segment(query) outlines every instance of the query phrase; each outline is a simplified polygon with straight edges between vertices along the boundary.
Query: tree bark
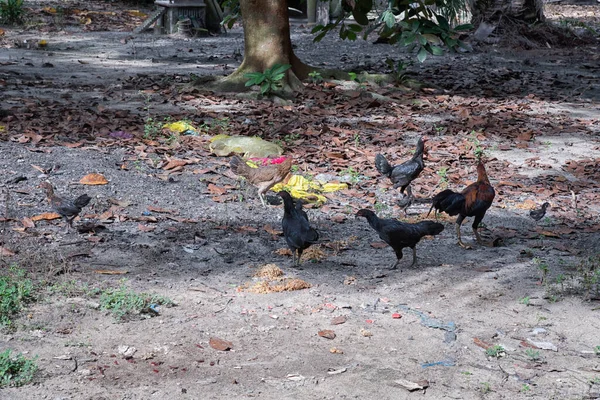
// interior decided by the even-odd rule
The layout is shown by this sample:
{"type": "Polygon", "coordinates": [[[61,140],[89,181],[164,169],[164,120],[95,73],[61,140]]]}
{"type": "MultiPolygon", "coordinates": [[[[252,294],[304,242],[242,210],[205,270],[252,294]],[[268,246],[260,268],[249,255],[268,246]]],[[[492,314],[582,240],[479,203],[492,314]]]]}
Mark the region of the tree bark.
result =
{"type": "Polygon", "coordinates": [[[240,7],[244,31],[244,60],[237,70],[223,80],[220,86],[227,90],[243,90],[246,79],[243,75],[250,72],[262,72],[276,64],[289,64],[293,67],[287,71],[283,86],[284,91],[294,91],[302,88],[301,80],[307,78],[309,73],[312,69],[297,58],[293,51],[290,36],[290,30],[288,10],[286,0],[240,0],[240,7]]]}
{"type": "Polygon", "coordinates": [[[502,19],[506,18],[508,20],[525,22],[529,24],[539,22],[543,22],[545,19],[543,11],[543,0],[469,0],[472,13],[472,23],[476,28],[483,22],[495,25],[502,25],[502,19]]]}

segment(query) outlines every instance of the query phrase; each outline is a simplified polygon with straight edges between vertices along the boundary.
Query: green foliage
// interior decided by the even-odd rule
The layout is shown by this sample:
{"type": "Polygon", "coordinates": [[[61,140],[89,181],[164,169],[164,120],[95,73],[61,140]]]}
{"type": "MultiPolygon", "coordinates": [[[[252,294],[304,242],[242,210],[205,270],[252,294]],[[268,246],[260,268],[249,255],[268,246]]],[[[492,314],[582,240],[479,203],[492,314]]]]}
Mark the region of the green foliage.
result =
{"type": "Polygon", "coordinates": [[[147,117],[145,120],[144,128],[144,132],[143,139],[155,139],[161,135],[163,123],[162,123],[151,117],[147,117]]]}
{"type": "Polygon", "coordinates": [[[155,294],[137,293],[127,287],[122,281],[120,287],[115,289],[107,289],[102,292],[100,296],[100,304],[102,309],[110,311],[117,320],[122,320],[125,314],[139,312],[153,304],[160,305],[171,305],[174,303],[169,298],[155,294]]]}
{"type": "Polygon", "coordinates": [[[496,345],[489,347],[486,351],[487,356],[499,358],[505,355],[505,349],[500,345],[496,345]]]}
{"type": "Polygon", "coordinates": [[[318,71],[311,71],[308,75],[311,81],[312,82],[316,84],[321,82],[323,81],[323,77],[321,75],[318,71]]]}
{"type": "Polygon", "coordinates": [[[524,305],[529,306],[530,304],[530,296],[526,296],[520,299],[519,298],[519,303],[524,305]]]}
{"type": "Polygon", "coordinates": [[[533,361],[537,361],[541,358],[539,350],[535,350],[531,348],[527,348],[525,352],[529,359],[533,361]]]}
{"type": "Polygon", "coordinates": [[[267,69],[263,72],[258,72],[246,73],[244,76],[247,80],[245,87],[255,86],[255,85],[260,87],[260,91],[262,95],[268,95],[276,91],[282,87],[282,81],[285,76],[286,71],[292,67],[288,64],[283,65],[279,64],[274,64],[272,67],[267,69]]]}
{"type": "Polygon", "coordinates": [[[440,178],[440,186],[445,187],[446,187],[448,183],[448,179],[447,175],[448,167],[440,167],[440,168],[436,173],[440,178]]]}
{"type": "Polygon", "coordinates": [[[0,20],[8,24],[17,24],[22,22],[23,18],[24,11],[23,6],[23,0],[0,0],[0,20]]]}
{"type": "Polygon", "coordinates": [[[32,381],[34,375],[38,368],[35,359],[30,359],[26,358],[20,353],[12,357],[10,348],[0,353],[0,388],[12,386],[17,387],[22,386],[32,381]]]}
{"type": "Polygon", "coordinates": [[[600,345],[598,345],[594,347],[594,351],[597,356],[600,356],[600,345]]]}
{"type": "Polygon", "coordinates": [[[339,16],[337,20],[324,26],[320,25],[314,27],[312,33],[316,34],[314,41],[319,41],[329,32],[339,27],[339,34],[342,39],[356,40],[361,31],[365,40],[371,32],[377,30],[381,38],[385,38],[390,43],[397,43],[403,46],[408,46],[416,50],[417,58],[421,63],[430,55],[444,55],[443,45],[453,51],[460,47],[466,48],[465,44],[458,39],[459,32],[472,29],[471,24],[459,25],[452,28],[448,18],[454,20],[460,3],[458,0],[395,0],[388,2],[388,7],[374,23],[370,23],[367,14],[373,10],[373,0],[356,0],[352,2],[343,2],[344,13],[339,16]],[[356,23],[346,24],[347,18],[351,14],[356,23]],[[437,15],[431,8],[435,5],[441,11],[437,15]],[[396,16],[402,16],[398,22],[396,16]],[[450,8],[454,12],[447,12],[450,8]]]}
{"type": "Polygon", "coordinates": [[[345,170],[341,171],[342,176],[347,176],[349,177],[349,181],[351,184],[355,184],[359,182],[362,178],[360,172],[354,169],[354,168],[350,166],[345,170]]]}
{"type": "Polygon", "coordinates": [[[492,391],[491,386],[488,382],[482,382],[481,385],[481,392],[484,394],[490,393],[492,391]]]}
{"type": "Polygon", "coordinates": [[[531,389],[529,385],[527,384],[523,384],[522,389],[521,387],[521,392],[526,393],[524,392],[529,392],[531,389]]]}
{"type": "Polygon", "coordinates": [[[25,272],[13,266],[9,270],[7,275],[0,276],[0,327],[5,326],[10,326],[12,322],[11,317],[21,311],[25,302],[31,299],[31,294],[33,287],[31,280],[25,278],[25,272]]]}
{"type": "Polygon", "coordinates": [[[400,60],[396,63],[393,59],[389,58],[384,62],[388,65],[388,67],[392,69],[392,75],[396,84],[402,84],[408,80],[407,71],[408,66],[412,63],[405,62],[400,60]]]}
{"type": "Polygon", "coordinates": [[[477,133],[473,130],[470,134],[469,141],[473,150],[475,156],[477,160],[481,160],[481,158],[485,155],[485,151],[481,145],[481,143],[477,137],[477,133]]]}

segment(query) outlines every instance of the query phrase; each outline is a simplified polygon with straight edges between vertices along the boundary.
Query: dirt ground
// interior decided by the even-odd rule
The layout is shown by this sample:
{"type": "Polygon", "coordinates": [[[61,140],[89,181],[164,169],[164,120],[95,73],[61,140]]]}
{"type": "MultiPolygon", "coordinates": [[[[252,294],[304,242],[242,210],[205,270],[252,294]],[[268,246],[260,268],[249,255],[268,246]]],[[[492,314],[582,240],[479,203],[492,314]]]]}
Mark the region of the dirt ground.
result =
{"type": "MultiPolygon", "coordinates": [[[[240,64],[243,47],[242,29],[200,39],[130,33],[141,18],[116,18],[125,14],[122,6],[98,1],[98,9],[114,8],[115,16],[89,13],[90,24],[79,25],[81,15],[37,13],[48,24],[23,29],[7,28],[0,40],[0,172],[1,246],[16,254],[0,258],[0,269],[16,263],[39,283],[37,298],[15,322],[16,329],[0,332],[0,346],[36,357],[40,369],[32,385],[0,390],[1,399],[374,399],[426,398],[431,399],[600,399],[600,359],[593,349],[600,344],[600,311],[597,281],[584,288],[583,275],[598,270],[600,191],[600,54],[597,42],[571,47],[506,48],[473,44],[473,52],[432,59],[409,67],[410,77],[430,83],[429,89],[399,92],[392,87],[371,88],[309,85],[306,92],[285,106],[211,94],[185,86],[198,76],[227,74],[240,64]],[[414,186],[419,201],[409,209],[409,220],[423,219],[429,207],[426,201],[444,185],[458,190],[476,178],[473,151],[477,145],[485,149],[488,173],[498,195],[484,220],[483,236],[496,245],[465,250],[456,245],[453,218],[443,218],[445,232],[418,245],[419,267],[409,268],[409,251],[398,270],[388,270],[395,258],[363,220],[352,217],[360,207],[376,208],[384,216],[403,217],[395,203],[398,195],[372,165],[378,151],[398,162],[406,159],[421,133],[430,137],[425,170],[414,186]],[[330,194],[322,207],[310,207],[308,214],[327,242],[298,268],[293,268],[280,231],[281,205],[262,207],[255,194],[229,172],[228,157],[217,157],[208,151],[209,137],[218,133],[260,135],[282,144],[302,173],[350,181],[350,189],[330,194]],[[167,295],[177,306],[159,308],[158,316],[134,315],[121,322],[97,307],[98,299],[80,289],[117,287],[122,283],[136,291],[167,295]],[[64,233],[62,221],[36,221],[32,228],[23,220],[50,210],[38,183],[48,179],[66,196],[88,193],[94,199],[75,225],[93,222],[106,228],[92,233],[64,233]],[[313,285],[309,289],[263,294],[250,292],[256,270],[269,263],[313,285]],[[167,117],[206,127],[201,136],[143,139],[149,118],[158,122],[167,117]],[[530,209],[546,201],[552,203],[547,217],[536,223],[527,216],[530,209]],[[84,186],[77,182],[92,171],[106,176],[108,185],[84,186]],[[209,345],[210,337],[230,341],[233,349],[220,352],[209,345]],[[485,354],[489,345],[502,345],[505,352],[498,358],[485,354]],[[402,381],[418,382],[427,388],[409,392],[402,381]],[[120,354],[120,345],[137,349],[131,357],[120,354]],[[367,92],[374,91],[392,101],[374,101],[367,92]],[[186,166],[166,168],[172,159],[185,160],[186,166]],[[333,340],[318,336],[321,330],[334,330],[333,340]],[[342,316],[346,322],[333,324],[333,318],[342,316]]],[[[413,56],[392,46],[342,42],[333,36],[315,45],[302,21],[294,21],[292,37],[297,55],[314,66],[386,72],[385,57],[412,61],[413,56]]],[[[553,5],[546,10],[549,18],[581,18],[598,33],[600,5],[553,5]]],[[[463,240],[473,241],[469,218],[463,226],[463,240]]],[[[28,3],[35,10],[56,3],[28,3]]]]}

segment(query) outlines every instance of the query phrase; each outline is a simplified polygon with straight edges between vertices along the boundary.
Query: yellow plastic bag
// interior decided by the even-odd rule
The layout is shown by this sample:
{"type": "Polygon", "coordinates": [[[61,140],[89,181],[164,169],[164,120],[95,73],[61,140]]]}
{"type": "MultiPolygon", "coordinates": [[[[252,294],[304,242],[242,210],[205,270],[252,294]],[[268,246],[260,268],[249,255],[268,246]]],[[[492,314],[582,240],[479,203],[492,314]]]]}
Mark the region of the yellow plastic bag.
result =
{"type": "Polygon", "coordinates": [[[233,153],[241,154],[246,158],[264,158],[272,156],[278,156],[283,154],[283,149],[276,144],[264,140],[258,137],[237,136],[217,135],[211,139],[211,142],[209,148],[211,152],[219,156],[227,156],[233,153]]]}
{"type": "Polygon", "coordinates": [[[199,133],[197,129],[193,126],[187,122],[183,121],[176,121],[178,122],[167,123],[162,126],[171,131],[182,134],[193,135],[198,135],[199,133]]]}
{"type": "Polygon", "coordinates": [[[300,175],[292,175],[288,181],[284,184],[280,183],[272,187],[272,190],[276,192],[283,190],[288,191],[292,197],[310,202],[321,203],[319,204],[325,203],[326,197],[315,192],[329,193],[349,188],[346,183],[324,183],[312,180],[308,180],[304,177],[300,175]]]}

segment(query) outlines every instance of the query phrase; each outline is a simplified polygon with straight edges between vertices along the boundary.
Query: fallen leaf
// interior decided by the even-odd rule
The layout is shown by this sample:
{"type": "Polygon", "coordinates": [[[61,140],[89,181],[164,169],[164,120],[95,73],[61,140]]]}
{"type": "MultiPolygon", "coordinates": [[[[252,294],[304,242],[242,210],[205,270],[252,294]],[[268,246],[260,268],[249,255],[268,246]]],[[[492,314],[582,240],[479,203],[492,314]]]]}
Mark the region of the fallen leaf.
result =
{"type": "Polygon", "coordinates": [[[392,316],[393,319],[400,319],[402,317],[401,314],[397,313],[393,313],[392,316]]]}
{"type": "Polygon", "coordinates": [[[129,272],[127,271],[108,270],[93,270],[93,272],[98,274],[113,275],[117,275],[126,274],[129,272]]]}
{"type": "Polygon", "coordinates": [[[47,174],[48,172],[47,170],[39,166],[32,164],[31,165],[32,167],[37,170],[43,174],[47,174]]]}
{"type": "Polygon", "coordinates": [[[386,248],[388,245],[384,242],[374,242],[370,244],[372,248],[379,249],[386,248]]]}
{"type": "Polygon", "coordinates": [[[342,223],[347,219],[346,215],[339,213],[337,213],[330,217],[330,219],[334,222],[338,223],[342,223]]]}
{"type": "Polygon", "coordinates": [[[425,389],[429,386],[429,382],[425,380],[424,381],[414,382],[402,379],[398,379],[393,382],[397,384],[408,390],[410,392],[417,390],[421,390],[425,389]]]}
{"type": "Polygon", "coordinates": [[[211,183],[209,183],[207,187],[209,193],[216,195],[222,195],[226,193],[227,191],[226,189],[218,186],[211,183]]]}
{"type": "Polygon", "coordinates": [[[164,213],[173,214],[177,214],[177,211],[173,210],[164,209],[159,207],[149,206],[146,208],[151,212],[164,213]]]}
{"type": "Polygon", "coordinates": [[[263,229],[268,233],[274,235],[278,236],[283,234],[283,232],[279,230],[274,229],[271,225],[265,225],[263,229]]]}
{"type": "Polygon", "coordinates": [[[33,221],[46,220],[52,220],[61,218],[61,217],[58,213],[52,212],[47,212],[31,217],[32,222],[33,221]]]}
{"type": "Polygon", "coordinates": [[[476,337],[473,340],[475,344],[476,345],[483,348],[487,350],[488,348],[492,347],[492,344],[487,343],[476,337]]]}
{"type": "Polygon", "coordinates": [[[22,221],[22,225],[26,228],[34,228],[35,226],[34,222],[29,218],[28,217],[24,217],[22,221]]]}
{"type": "Polygon", "coordinates": [[[138,224],[138,229],[143,232],[150,232],[154,230],[155,230],[156,227],[154,226],[149,226],[141,224],[138,224]]]}
{"type": "Polygon", "coordinates": [[[329,349],[330,353],[335,354],[343,354],[343,351],[341,349],[334,347],[333,347],[329,349]]]}
{"type": "Polygon", "coordinates": [[[235,230],[238,232],[257,232],[258,230],[258,229],[254,227],[248,226],[244,225],[246,226],[241,226],[235,230]]]}
{"type": "Polygon", "coordinates": [[[78,182],[85,185],[104,185],[108,183],[107,179],[102,175],[97,173],[91,173],[86,175],[78,182]]]}
{"type": "Polygon", "coordinates": [[[174,168],[178,167],[182,167],[188,164],[188,161],[179,159],[171,159],[167,164],[163,166],[163,169],[168,170],[174,169],[174,168]]]}
{"type": "Polygon", "coordinates": [[[337,325],[345,323],[347,320],[346,316],[337,316],[339,317],[335,317],[331,320],[331,324],[333,325],[337,325]]]}
{"type": "Polygon", "coordinates": [[[335,332],[332,330],[322,330],[318,332],[318,334],[319,336],[331,340],[335,338],[336,336],[335,332]]]}
{"type": "Polygon", "coordinates": [[[209,341],[209,345],[216,350],[225,351],[232,350],[233,346],[232,342],[226,341],[215,337],[211,337],[209,341]]]}
{"type": "Polygon", "coordinates": [[[15,254],[15,253],[8,249],[3,247],[0,247],[0,256],[14,256],[15,254]]]}

